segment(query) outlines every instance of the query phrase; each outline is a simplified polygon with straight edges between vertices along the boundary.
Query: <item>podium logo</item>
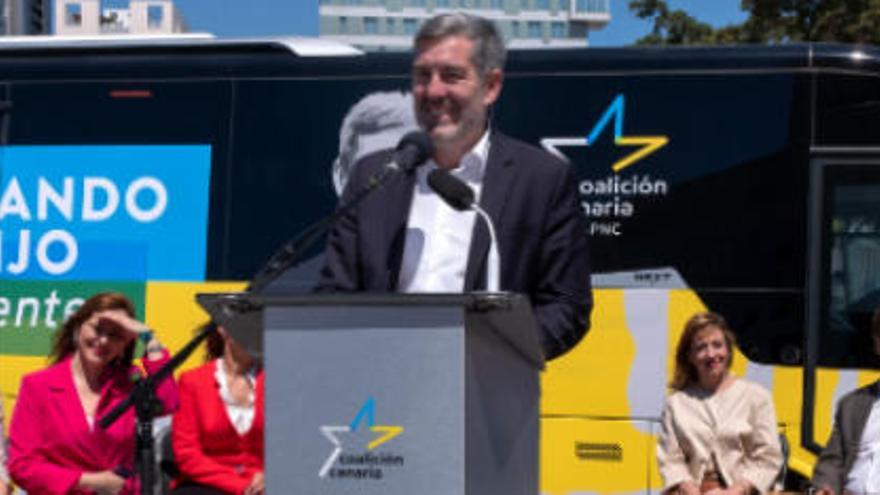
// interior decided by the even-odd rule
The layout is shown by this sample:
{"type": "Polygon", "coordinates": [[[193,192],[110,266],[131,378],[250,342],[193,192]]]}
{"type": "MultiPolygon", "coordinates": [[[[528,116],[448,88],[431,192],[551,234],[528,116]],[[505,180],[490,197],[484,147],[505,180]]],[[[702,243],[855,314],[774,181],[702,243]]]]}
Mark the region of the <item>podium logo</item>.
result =
{"type": "Polygon", "coordinates": [[[388,425],[376,424],[375,415],[375,399],[369,396],[349,425],[323,425],[319,427],[321,434],[332,444],[332,450],[318,472],[320,478],[379,479],[383,478],[387,467],[400,466],[404,465],[404,456],[390,452],[379,452],[375,450],[403,433],[404,427],[400,425],[388,425]]]}

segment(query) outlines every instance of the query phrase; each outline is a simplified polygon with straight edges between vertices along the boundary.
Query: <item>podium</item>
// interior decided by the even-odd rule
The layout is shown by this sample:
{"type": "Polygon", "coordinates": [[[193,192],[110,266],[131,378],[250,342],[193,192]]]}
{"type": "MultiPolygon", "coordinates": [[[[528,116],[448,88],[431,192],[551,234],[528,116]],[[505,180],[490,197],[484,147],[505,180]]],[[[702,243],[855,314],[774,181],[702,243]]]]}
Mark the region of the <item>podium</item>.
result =
{"type": "Polygon", "coordinates": [[[539,483],[539,373],[544,364],[535,323],[527,297],[512,294],[335,294],[289,297],[247,296],[251,307],[261,309],[266,380],[266,493],[411,495],[537,495],[539,483]]]}

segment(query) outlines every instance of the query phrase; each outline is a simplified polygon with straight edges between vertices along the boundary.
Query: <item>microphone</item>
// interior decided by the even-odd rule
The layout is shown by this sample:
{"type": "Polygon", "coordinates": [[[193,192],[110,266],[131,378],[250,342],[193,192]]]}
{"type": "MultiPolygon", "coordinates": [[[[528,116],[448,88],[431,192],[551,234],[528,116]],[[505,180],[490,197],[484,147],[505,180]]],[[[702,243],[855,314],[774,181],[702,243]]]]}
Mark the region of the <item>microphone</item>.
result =
{"type": "Polygon", "coordinates": [[[422,130],[415,130],[404,135],[401,139],[393,152],[392,159],[387,165],[388,168],[406,173],[410,173],[428,160],[433,155],[434,149],[433,141],[428,133],[422,130]]]}
{"type": "Polygon", "coordinates": [[[486,211],[475,202],[475,193],[466,183],[450,174],[447,170],[437,168],[428,174],[428,184],[449,206],[458,211],[472,210],[476,212],[487,225],[491,240],[486,271],[487,292],[500,292],[500,262],[496,232],[491,218],[486,211]]]}
{"type": "Polygon", "coordinates": [[[429,173],[427,179],[429,185],[449,206],[458,211],[471,210],[475,202],[475,196],[474,192],[466,183],[455,177],[446,171],[438,168],[429,173]]]}

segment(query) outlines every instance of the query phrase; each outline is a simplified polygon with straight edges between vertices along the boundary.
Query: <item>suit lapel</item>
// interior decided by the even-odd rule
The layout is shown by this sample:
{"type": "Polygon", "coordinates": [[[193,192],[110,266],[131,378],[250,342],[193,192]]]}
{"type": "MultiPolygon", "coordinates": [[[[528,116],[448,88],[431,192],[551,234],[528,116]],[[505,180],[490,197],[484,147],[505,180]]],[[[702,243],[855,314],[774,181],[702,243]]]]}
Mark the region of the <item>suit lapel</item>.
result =
{"type": "Polygon", "coordinates": [[[856,426],[852,430],[853,438],[844,440],[857,444],[860,440],[863,432],[874,401],[878,396],[878,382],[874,382],[865,392],[857,395],[859,401],[854,404],[851,414],[851,424],[856,426]]]}
{"type": "Polygon", "coordinates": [[[387,253],[388,259],[382,260],[384,265],[387,269],[383,287],[375,287],[379,289],[394,291],[397,286],[403,255],[407,223],[415,185],[415,173],[397,174],[389,178],[382,190],[376,193],[386,196],[385,200],[379,203],[386,211],[376,217],[383,219],[383,225],[376,226],[376,232],[381,232],[383,249],[379,250],[380,253],[387,253]]]}
{"type": "MultiPolygon", "coordinates": [[[[503,222],[502,214],[513,183],[516,177],[516,167],[512,166],[514,161],[506,144],[509,139],[496,131],[491,131],[489,153],[482,182],[482,188],[479,201],[480,205],[488,214],[495,224],[495,229],[499,230],[503,222]]],[[[471,291],[485,288],[485,267],[490,241],[489,231],[482,219],[477,218],[474,226],[465,275],[464,291],[471,291]]]]}
{"type": "MultiPolygon", "coordinates": [[[[859,423],[856,424],[864,425],[866,422],[874,403],[880,396],[880,381],[876,381],[867,387],[867,393],[861,395],[861,399],[859,403],[857,414],[859,423]]],[[[859,438],[861,438],[861,429],[859,432],[859,438]]]]}
{"type": "Polygon", "coordinates": [[[76,417],[81,418],[80,424],[83,429],[88,429],[88,424],[85,417],[85,412],[78,394],[74,380],[72,366],[72,358],[68,356],[64,360],[50,368],[50,375],[48,381],[48,388],[51,393],[52,399],[63,414],[72,420],[76,417]]]}

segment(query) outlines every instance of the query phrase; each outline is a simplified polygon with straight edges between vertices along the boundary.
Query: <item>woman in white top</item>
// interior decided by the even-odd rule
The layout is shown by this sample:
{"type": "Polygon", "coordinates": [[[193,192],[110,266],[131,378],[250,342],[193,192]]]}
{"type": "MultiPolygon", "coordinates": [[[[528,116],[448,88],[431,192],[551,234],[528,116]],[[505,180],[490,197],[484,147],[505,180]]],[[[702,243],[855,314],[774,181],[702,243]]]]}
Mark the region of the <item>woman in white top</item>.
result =
{"type": "Polygon", "coordinates": [[[179,474],[173,495],[265,495],[263,450],[264,440],[264,376],[259,361],[252,356],[221,327],[212,322],[206,326],[213,330],[207,342],[209,360],[206,364],[182,374],[179,381],[180,407],[174,416],[172,426],[172,444],[179,474]]]}
{"type": "Polygon", "coordinates": [[[745,495],[770,489],[782,466],[782,455],[778,439],[775,411],[770,394],[760,386],[734,376],[730,371],[735,338],[723,317],[713,313],[698,313],[687,322],[677,347],[675,376],[670,386],[673,391],[666,399],[662,420],[662,428],[657,447],[658,462],[664,482],[664,493],[690,495],[705,493],[713,495],[745,495]]]}

